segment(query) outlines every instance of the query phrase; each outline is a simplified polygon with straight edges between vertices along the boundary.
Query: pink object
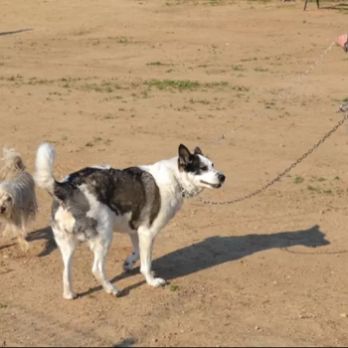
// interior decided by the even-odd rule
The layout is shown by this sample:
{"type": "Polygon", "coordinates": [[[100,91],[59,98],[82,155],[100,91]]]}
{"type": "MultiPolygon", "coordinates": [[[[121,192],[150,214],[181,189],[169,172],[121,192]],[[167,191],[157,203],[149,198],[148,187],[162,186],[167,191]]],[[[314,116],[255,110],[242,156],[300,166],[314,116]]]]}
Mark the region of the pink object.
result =
{"type": "Polygon", "coordinates": [[[344,34],[340,35],[337,39],[337,44],[343,48],[347,53],[348,49],[348,34],[344,34]]]}

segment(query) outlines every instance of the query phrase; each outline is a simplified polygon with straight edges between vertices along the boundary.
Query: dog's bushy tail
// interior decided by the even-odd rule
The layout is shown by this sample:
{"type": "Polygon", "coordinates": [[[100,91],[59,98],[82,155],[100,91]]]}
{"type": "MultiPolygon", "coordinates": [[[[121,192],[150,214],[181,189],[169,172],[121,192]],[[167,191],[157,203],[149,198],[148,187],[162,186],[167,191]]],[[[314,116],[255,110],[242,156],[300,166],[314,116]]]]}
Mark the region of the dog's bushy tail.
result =
{"type": "Polygon", "coordinates": [[[55,149],[53,145],[48,143],[44,143],[39,146],[37,151],[36,160],[36,171],[34,177],[36,184],[40,187],[47,190],[51,193],[54,191],[55,179],[53,175],[53,168],[55,160],[56,154],[55,149]]]}

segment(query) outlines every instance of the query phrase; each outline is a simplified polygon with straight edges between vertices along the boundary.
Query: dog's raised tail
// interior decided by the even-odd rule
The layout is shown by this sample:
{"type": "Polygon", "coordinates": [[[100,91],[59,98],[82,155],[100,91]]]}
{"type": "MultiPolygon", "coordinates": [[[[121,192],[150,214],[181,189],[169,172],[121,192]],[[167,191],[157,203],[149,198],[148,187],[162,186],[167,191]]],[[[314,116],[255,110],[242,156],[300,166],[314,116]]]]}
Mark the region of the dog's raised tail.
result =
{"type": "Polygon", "coordinates": [[[48,143],[44,143],[39,146],[37,151],[36,160],[36,170],[34,176],[35,181],[38,186],[49,191],[51,193],[53,193],[55,181],[53,174],[53,168],[56,154],[55,149],[53,145],[48,143]]]}

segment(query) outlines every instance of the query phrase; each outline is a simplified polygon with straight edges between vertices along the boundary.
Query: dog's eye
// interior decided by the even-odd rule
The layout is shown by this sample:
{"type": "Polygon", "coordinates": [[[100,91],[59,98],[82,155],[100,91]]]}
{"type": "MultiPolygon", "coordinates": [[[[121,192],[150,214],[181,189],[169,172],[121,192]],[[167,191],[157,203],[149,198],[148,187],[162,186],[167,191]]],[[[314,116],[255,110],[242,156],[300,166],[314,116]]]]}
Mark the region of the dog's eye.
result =
{"type": "Polygon", "coordinates": [[[209,170],[208,169],[208,167],[206,166],[202,166],[201,165],[200,170],[205,171],[209,170]]]}

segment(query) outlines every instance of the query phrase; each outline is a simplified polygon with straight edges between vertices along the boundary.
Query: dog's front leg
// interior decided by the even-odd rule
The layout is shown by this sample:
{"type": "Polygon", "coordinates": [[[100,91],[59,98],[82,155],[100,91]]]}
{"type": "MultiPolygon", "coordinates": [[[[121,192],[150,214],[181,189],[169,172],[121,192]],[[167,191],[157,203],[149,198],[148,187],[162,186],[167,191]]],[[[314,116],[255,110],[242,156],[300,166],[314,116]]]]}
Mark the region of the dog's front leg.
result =
{"type": "Polygon", "coordinates": [[[140,259],[141,266],[140,271],[144,276],[148,284],[154,287],[158,287],[163,285],[166,283],[164,279],[160,278],[155,278],[151,269],[153,244],[156,233],[147,228],[140,227],[138,231],[139,237],[140,259]]]}

